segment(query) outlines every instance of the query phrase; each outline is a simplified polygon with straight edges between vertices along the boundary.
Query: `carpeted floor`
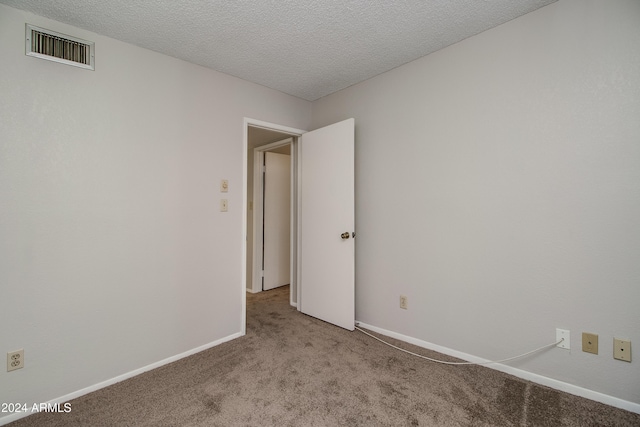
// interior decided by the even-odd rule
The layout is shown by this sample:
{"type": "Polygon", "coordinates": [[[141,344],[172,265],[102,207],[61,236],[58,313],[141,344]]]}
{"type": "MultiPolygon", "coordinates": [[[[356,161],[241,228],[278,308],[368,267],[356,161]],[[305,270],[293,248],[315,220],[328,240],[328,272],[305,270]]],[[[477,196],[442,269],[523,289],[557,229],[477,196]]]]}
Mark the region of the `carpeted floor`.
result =
{"type": "MultiPolygon", "coordinates": [[[[357,331],[350,332],[298,313],[288,302],[288,287],[247,296],[247,335],[240,338],[71,401],[71,413],[38,413],[10,424],[14,427],[33,426],[397,426],[640,426],[640,415],[618,409],[543,387],[484,367],[472,366],[459,367],[434,364],[392,349],[357,331]]],[[[452,358],[390,339],[393,343],[419,353],[448,360],[452,358]]]]}

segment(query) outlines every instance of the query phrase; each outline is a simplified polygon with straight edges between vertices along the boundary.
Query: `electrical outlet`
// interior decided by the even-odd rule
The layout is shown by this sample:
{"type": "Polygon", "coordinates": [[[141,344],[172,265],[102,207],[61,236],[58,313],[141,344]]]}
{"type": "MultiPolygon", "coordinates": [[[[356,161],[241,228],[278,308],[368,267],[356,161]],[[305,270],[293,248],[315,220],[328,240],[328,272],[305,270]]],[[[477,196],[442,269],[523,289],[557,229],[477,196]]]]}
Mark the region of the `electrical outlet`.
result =
{"type": "Polygon", "coordinates": [[[221,199],[220,202],[220,211],[223,212],[227,212],[228,210],[228,200],[226,199],[221,199]]]}
{"type": "Polygon", "coordinates": [[[403,309],[407,309],[408,307],[408,299],[406,296],[402,295],[400,297],[400,308],[403,309]]]}
{"type": "Polygon", "coordinates": [[[586,333],[582,332],[582,351],[591,353],[598,354],[598,334],[586,333]]]}
{"type": "Polygon", "coordinates": [[[556,331],[556,341],[559,342],[556,346],[560,348],[566,349],[570,349],[570,331],[557,328],[556,331]]]}
{"type": "Polygon", "coordinates": [[[24,351],[25,350],[21,349],[16,351],[10,352],[7,353],[7,372],[23,368],[24,364],[24,351]]]}
{"type": "Polygon", "coordinates": [[[620,360],[628,362],[631,362],[631,344],[630,340],[626,339],[614,338],[614,350],[613,355],[614,359],[620,360]]]}

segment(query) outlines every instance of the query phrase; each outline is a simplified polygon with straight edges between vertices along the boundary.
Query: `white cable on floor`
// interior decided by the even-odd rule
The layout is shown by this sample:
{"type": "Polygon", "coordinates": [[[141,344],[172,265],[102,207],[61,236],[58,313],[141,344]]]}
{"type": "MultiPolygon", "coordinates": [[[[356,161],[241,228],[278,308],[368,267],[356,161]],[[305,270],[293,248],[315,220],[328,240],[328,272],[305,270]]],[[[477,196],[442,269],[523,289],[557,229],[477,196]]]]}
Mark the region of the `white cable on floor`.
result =
{"type": "Polygon", "coordinates": [[[495,361],[477,362],[449,362],[430,358],[401,348],[387,342],[371,334],[356,326],[355,328],[361,332],[391,347],[404,352],[423,359],[438,363],[450,365],[483,365],[495,363],[501,363],[509,361],[526,356],[545,349],[555,346],[565,340],[563,338],[553,344],[549,344],[523,354],[500,360],[495,361]]]}

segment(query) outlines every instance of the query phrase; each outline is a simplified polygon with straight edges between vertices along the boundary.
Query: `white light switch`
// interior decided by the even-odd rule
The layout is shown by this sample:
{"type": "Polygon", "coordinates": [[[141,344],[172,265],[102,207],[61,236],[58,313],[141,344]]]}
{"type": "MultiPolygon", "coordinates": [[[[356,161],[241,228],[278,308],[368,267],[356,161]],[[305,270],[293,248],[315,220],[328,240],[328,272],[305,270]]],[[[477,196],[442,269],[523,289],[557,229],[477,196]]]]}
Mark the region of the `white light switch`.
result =
{"type": "Polygon", "coordinates": [[[224,179],[222,179],[220,185],[220,191],[224,193],[228,192],[228,188],[229,184],[228,185],[228,180],[224,179]]]}

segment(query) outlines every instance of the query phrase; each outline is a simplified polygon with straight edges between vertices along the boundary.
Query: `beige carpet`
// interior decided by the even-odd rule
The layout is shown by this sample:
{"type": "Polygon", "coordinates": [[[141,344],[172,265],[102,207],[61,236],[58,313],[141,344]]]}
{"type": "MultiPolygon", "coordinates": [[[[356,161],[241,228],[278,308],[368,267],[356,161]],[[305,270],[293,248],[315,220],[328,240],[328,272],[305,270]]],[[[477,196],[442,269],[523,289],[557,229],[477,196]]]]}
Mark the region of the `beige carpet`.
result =
{"type": "MultiPolygon", "coordinates": [[[[388,347],[359,332],[349,332],[301,314],[288,304],[287,287],[248,296],[248,323],[246,336],[71,401],[72,413],[38,413],[16,422],[12,426],[368,426],[640,426],[640,415],[621,410],[536,385],[487,368],[472,366],[462,367],[439,365],[416,358],[388,347]]],[[[422,354],[453,360],[449,357],[396,341],[389,341],[422,354]]]]}

